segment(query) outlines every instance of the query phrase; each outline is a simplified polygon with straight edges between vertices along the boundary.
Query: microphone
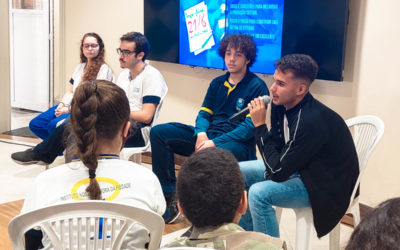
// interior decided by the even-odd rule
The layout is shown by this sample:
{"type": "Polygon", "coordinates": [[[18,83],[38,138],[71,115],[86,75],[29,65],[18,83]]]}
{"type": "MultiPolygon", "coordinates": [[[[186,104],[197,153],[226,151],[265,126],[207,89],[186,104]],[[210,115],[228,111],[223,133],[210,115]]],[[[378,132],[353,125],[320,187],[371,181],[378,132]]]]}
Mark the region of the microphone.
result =
{"type": "MultiPolygon", "coordinates": [[[[245,108],[231,116],[229,119],[230,122],[235,122],[242,119],[246,117],[250,112],[248,107],[245,108]]],[[[266,95],[262,96],[262,97],[265,103],[266,107],[270,101],[270,97],[266,95]]]]}

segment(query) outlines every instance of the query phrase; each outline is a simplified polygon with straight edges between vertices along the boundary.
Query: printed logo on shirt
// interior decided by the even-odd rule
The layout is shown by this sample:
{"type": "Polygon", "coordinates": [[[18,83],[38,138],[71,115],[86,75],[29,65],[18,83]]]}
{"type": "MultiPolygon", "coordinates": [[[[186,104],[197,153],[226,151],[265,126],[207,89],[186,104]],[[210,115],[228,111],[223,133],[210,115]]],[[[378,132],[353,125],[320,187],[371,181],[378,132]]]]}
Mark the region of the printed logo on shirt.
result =
{"type": "MultiPolygon", "coordinates": [[[[111,178],[105,177],[96,177],[97,182],[99,183],[102,194],[103,201],[104,200],[112,201],[119,195],[121,190],[131,187],[131,183],[127,183],[121,184],[115,180],[111,178]]],[[[89,196],[86,189],[90,182],[90,178],[86,178],[77,182],[72,188],[70,194],[65,195],[60,198],[64,201],[67,200],[87,200],[89,196]]]]}
{"type": "Polygon", "coordinates": [[[242,111],[245,101],[244,103],[244,99],[240,98],[238,98],[236,104],[236,110],[240,111],[241,109],[242,111]]]}
{"type": "Polygon", "coordinates": [[[137,86],[135,89],[134,87],[132,91],[135,93],[139,93],[140,89],[141,88],[137,88],[137,86]]]}

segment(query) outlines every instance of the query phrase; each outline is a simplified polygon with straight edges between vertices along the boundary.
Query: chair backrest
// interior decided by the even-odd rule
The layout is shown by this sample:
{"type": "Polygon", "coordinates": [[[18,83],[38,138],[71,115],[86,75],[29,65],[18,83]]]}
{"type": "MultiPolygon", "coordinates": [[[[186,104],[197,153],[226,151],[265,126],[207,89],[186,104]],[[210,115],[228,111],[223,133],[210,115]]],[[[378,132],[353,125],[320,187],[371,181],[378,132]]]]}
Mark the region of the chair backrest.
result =
{"type": "Polygon", "coordinates": [[[152,127],[156,125],[158,120],[159,114],[160,111],[163,104],[164,99],[166,96],[168,92],[168,87],[166,86],[164,87],[166,88],[164,94],[161,96],[159,106],[158,104],[153,118],[153,120],[151,126],[152,127]]]}
{"type": "Polygon", "coordinates": [[[376,116],[370,115],[363,115],[355,117],[346,120],[346,123],[352,133],[358,157],[359,163],[359,176],[354,189],[350,202],[354,199],[355,194],[360,182],[361,177],[364,172],[368,159],[374,148],[379,141],[382,137],[384,132],[384,124],[382,120],[376,116]]]}
{"type": "Polygon", "coordinates": [[[150,141],[149,137],[150,133],[150,129],[154,126],[157,125],[159,114],[163,104],[164,99],[167,94],[168,90],[167,86],[165,86],[165,91],[163,95],[162,95],[160,99],[160,103],[158,104],[154,115],[153,120],[149,129],[145,130],[142,129],[142,132],[143,138],[146,144],[144,152],[150,151],[150,141]]]}
{"type": "MultiPolygon", "coordinates": [[[[150,134],[150,130],[153,126],[157,125],[157,123],[160,111],[162,107],[164,99],[167,94],[168,90],[167,86],[165,86],[165,91],[161,97],[160,102],[157,106],[153,119],[152,123],[151,123],[150,127],[145,127],[141,129],[142,134],[145,144],[145,146],[141,147],[136,147],[124,148],[122,149],[120,154],[120,158],[124,160],[129,160],[129,159],[132,154],[136,154],[144,152],[149,152],[151,151],[150,138],[149,140],[150,134]]],[[[140,163],[140,160],[139,162],[136,163],[140,163]]]]}
{"type": "Polygon", "coordinates": [[[177,247],[172,247],[160,248],[160,250],[210,250],[215,248],[206,248],[192,247],[184,246],[181,246],[177,247]]]}
{"type": "Polygon", "coordinates": [[[124,239],[132,225],[136,223],[146,228],[149,232],[150,236],[149,249],[159,249],[163,230],[164,230],[164,221],[161,216],[153,212],[124,204],[114,203],[106,201],[89,200],[50,206],[19,215],[12,219],[9,224],[8,229],[12,244],[14,249],[24,249],[23,237],[26,231],[38,226],[49,239],[54,249],[120,249],[124,239]]]}

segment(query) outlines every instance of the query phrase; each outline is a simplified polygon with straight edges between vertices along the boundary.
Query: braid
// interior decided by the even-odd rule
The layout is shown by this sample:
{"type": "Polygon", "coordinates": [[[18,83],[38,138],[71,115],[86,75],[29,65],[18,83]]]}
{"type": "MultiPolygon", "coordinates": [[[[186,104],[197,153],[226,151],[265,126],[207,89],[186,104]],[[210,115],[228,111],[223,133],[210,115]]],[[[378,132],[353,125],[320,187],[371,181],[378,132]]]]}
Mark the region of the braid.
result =
{"type": "MultiPolygon", "coordinates": [[[[98,164],[96,151],[97,147],[97,139],[96,124],[98,117],[98,107],[100,102],[97,91],[97,83],[92,84],[82,84],[81,91],[75,93],[72,104],[73,112],[71,112],[71,122],[74,129],[74,133],[78,156],[89,170],[96,170],[98,164]]],[[[95,178],[90,178],[90,183],[86,190],[89,194],[90,199],[101,199],[101,191],[98,183],[95,178]]]]}
{"type": "Polygon", "coordinates": [[[97,146],[99,141],[106,140],[114,140],[128,121],[130,113],[129,102],[123,89],[109,81],[103,80],[92,80],[84,82],[77,87],[71,105],[71,120],[70,125],[75,142],[74,147],[77,155],[88,169],[88,174],[90,179],[90,183],[86,190],[89,194],[90,199],[101,199],[102,195],[99,184],[96,179],[96,171],[98,164],[97,158],[103,146],[97,146]]]}

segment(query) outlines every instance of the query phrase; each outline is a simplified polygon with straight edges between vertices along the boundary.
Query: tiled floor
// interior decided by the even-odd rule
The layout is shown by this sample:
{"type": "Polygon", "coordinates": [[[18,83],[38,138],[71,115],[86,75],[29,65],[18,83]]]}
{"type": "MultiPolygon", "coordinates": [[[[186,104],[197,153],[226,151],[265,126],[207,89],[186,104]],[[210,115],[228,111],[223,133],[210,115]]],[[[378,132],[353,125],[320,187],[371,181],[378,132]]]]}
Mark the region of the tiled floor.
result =
{"type": "MultiPolygon", "coordinates": [[[[35,165],[27,166],[19,165],[11,160],[10,156],[13,152],[22,151],[30,147],[32,147],[36,144],[25,142],[17,142],[7,139],[0,139],[0,203],[8,202],[25,198],[26,194],[36,175],[45,170],[45,166],[35,165]]],[[[30,120],[39,113],[18,109],[12,109],[11,118],[11,129],[15,129],[28,126],[30,120]]],[[[62,157],[58,157],[54,163],[49,166],[52,167],[63,163],[64,161],[62,157]]]]}
{"type": "MultiPolygon", "coordinates": [[[[9,144],[10,141],[0,139],[0,203],[16,200],[23,199],[28,191],[36,175],[45,170],[44,166],[33,165],[29,166],[22,166],[15,163],[11,160],[10,155],[12,152],[21,151],[33,145],[28,143],[23,143],[26,145],[21,145],[9,144]]],[[[284,209],[282,214],[281,225],[281,236],[286,242],[289,249],[294,249],[296,230],[296,221],[294,212],[290,209],[284,209]]],[[[38,113],[33,113],[22,110],[13,110],[12,119],[12,129],[14,129],[27,126],[29,122],[38,113]]],[[[329,249],[329,239],[328,235],[318,240],[314,231],[312,241],[313,249],[329,249]]],[[[353,230],[346,226],[341,226],[341,247],[343,249],[353,230]]],[[[62,157],[58,157],[57,160],[49,167],[54,167],[58,165],[63,164],[64,160],[62,157]]],[[[145,166],[151,168],[151,165],[145,166]]]]}
{"type": "Polygon", "coordinates": [[[28,126],[30,121],[33,118],[39,114],[39,113],[32,111],[22,109],[12,108],[11,117],[11,129],[15,129],[28,126]]]}

